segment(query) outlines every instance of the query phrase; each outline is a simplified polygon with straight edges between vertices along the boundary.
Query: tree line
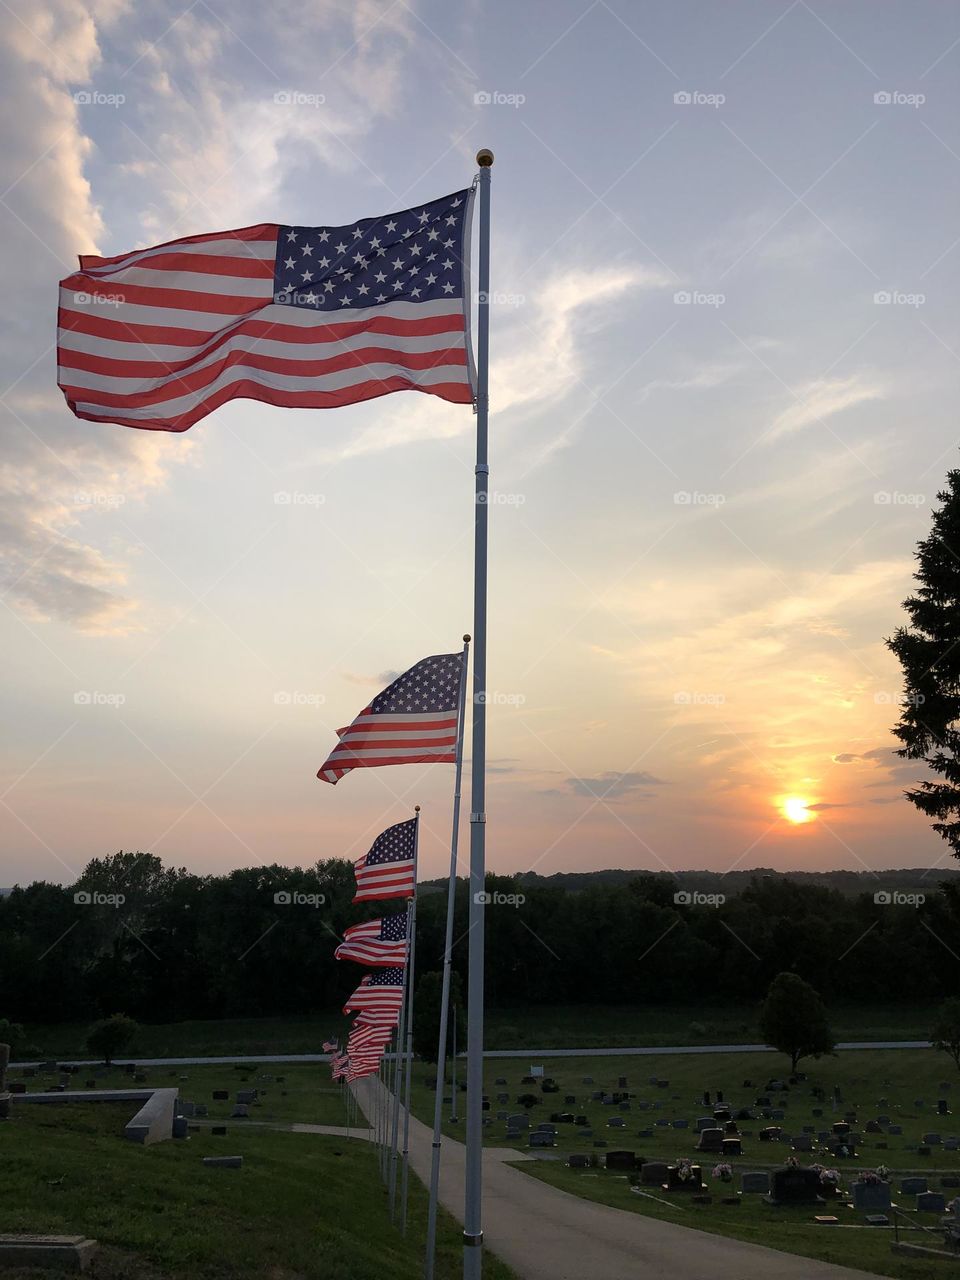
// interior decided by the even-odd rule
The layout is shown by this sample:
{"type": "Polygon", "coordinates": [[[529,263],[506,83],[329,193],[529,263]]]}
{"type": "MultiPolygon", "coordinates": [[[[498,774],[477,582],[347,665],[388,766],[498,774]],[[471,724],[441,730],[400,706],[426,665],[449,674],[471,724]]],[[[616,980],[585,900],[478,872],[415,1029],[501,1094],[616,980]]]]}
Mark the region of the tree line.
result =
{"type": "MultiPolygon", "coordinates": [[[[960,990],[960,885],[927,883],[925,896],[864,893],[856,897],[786,878],[756,878],[720,903],[678,888],[668,876],[636,874],[620,884],[596,883],[574,890],[494,875],[487,877],[486,995],[490,1006],[652,1004],[757,1003],[778,973],[793,972],[813,986],[828,1003],[939,1000],[960,990]]],[[[350,904],[355,886],[350,862],[330,859],[307,869],[270,865],[202,876],[165,865],[151,854],[123,852],[91,861],[76,884],[65,886],[39,881],[0,897],[0,1015],[29,1024],[76,1022],[122,1012],[142,1022],[333,1013],[361,979],[360,967],[333,960],[334,946],[351,923],[402,908],[402,903],[350,904]]],[[[446,893],[423,885],[417,919],[417,970],[422,979],[442,965],[446,893]]],[[[457,886],[454,966],[466,989],[467,883],[457,886]]]]}

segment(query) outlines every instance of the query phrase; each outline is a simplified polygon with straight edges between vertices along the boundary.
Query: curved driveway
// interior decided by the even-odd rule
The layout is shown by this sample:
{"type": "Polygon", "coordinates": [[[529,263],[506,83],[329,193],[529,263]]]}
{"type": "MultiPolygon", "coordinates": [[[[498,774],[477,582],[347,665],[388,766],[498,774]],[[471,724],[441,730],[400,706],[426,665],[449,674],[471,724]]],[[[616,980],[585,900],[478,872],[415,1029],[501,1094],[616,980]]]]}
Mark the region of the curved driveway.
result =
{"type": "MultiPolygon", "coordinates": [[[[821,1280],[877,1280],[874,1275],[653,1219],[641,1214],[598,1204],[557,1189],[505,1164],[519,1158],[514,1150],[484,1149],[483,1180],[485,1241],[493,1252],[526,1280],[645,1280],[655,1277],[673,1280],[821,1280]]],[[[443,1139],[440,1198],[445,1208],[460,1222],[463,1218],[465,1148],[460,1142],[443,1139]]],[[[410,1123],[410,1166],[423,1183],[429,1185],[432,1132],[412,1115],[410,1123]]],[[[361,1108],[371,1116],[375,1091],[383,1087],[372,1077],[352,1086],[361,1108]]]]}

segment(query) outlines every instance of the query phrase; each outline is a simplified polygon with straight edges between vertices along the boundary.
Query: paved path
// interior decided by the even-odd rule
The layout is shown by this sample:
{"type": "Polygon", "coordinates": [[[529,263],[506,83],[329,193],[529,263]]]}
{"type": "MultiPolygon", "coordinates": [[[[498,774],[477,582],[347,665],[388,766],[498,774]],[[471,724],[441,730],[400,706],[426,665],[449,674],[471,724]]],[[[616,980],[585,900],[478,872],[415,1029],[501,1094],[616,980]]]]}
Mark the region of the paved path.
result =
{"type": "MultiPolygon", "coordinates": [[[[483,1056],[488,1059],[543,1059],[573,1057],[604,1057],[714,1054],[719,1053],[777,1053],[768,1046],[760,1044],[721,1044],[702,1046],[658,1046],[598,1048],[542,1048],[511,1050],[487,1050],[483,1056]]],[[[122,1060],[135,1062],[139,1066],[182,1066],[231,1065],[243,1063],[271,1063],[304,1064],[328,1062],[329,1054],[275,1054],[189,1057],[144,1057],[122,1060]]],[[[926,1049],[930,1047],[930,1041],[879,1041],[875,1042],[842,1042],[835,1045],[838,1050],[926,1049]]],[[[95,1067],[102,1065],[102,1060],[83,1060],[70,1057],[59,1057],[56,1062],[95,1067]]],[[[12,1069],[40,1065],[37,1060],[10,1063],[12,1069]]]]}
{"type": "MultiPolygon", "coordinates": [[[[526,1280],[650,1280],[655,1277],[673,1280],[829,1280],[877,1280],[874,1275],[653,1219],[640,1214],[601,1205],[557,1189],[508,1166],[519,1157],[514,1150],[485,1149],[483,1175],[485,1241],[492,1251],[526,1280]]],[[[443,1139],[440,1194],[441,1203],[462,1223],[463,1213],[465,1149],[460,1142],[443,1139]]],[[[432,1134],[425,1124],[410,1117],[410,1165],[421,1181],[429,1185],[432,1134]]],[[[363,1110],[370,1116],[379,1082],[371,1077],[352,1086],[363,1110]]]]}

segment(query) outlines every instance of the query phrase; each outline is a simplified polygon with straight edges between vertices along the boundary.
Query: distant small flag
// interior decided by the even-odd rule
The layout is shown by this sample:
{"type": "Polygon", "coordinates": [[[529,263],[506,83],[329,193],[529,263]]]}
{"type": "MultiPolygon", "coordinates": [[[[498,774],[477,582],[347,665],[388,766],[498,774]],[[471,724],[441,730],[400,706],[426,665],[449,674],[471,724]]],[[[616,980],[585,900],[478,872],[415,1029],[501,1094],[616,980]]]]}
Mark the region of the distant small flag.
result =
{"type": "Polygon", "coordinates": [[[379,1060],[374,1061],[364,1061],[356,1064],[351,1063],[347,1071],[345,1079],[348,1083],[352,1083],[357,1080],[368,1077],[375,1074],[379,1069],[379,1060]]]}
{"type": "Polygon", "coordinates": [[[343,941],[334,952],[337,960],[351,960],[364,965],[377,966],[405,965],[407,957],[406,935],[408,916],[407,912],[401,912],[350,927],[346,930],[343,941]]]}
{"type": "Polygon", "coordinates": [[[404,985],[404,968],[393,967],[365,976],[356,990],[348,999],[343,1008],[344,1014],[354,1010],[361,1010],[377,1013],[398,1014],[403,1001],[404,985]]]}
{"type": "Polygon", "coordinates": [[[356,890],[353,901],[411,897],[415,890],[416,817],[389,827],[378,836],[370,850],[354,864],[356,890]]]}
{"type": "Polygon", "coordinates": [[[326,1041],[322,1043],[322,1051],[329,1054],[335,1052],[338,1048],[338,1043],[335,1041],[326,1041]]]}
{"type": "Polygon", "coordinates": [[[346,1073],[349,1062],[348,1054],[337,1054],[331,1061],[331,1066],[332,1078],[335,1080],[341,1079],[346,1073]]]}
{"type": "Polygon", "coordinates": [[[464,654],[460,653],[431,656],[421,661],[395,680],[362,711],[349,726],[336,730],[340,741],[318,772],[317,777],[334,785],[351,769],[410,763],[456,762],[458,712],[464,654]]]}

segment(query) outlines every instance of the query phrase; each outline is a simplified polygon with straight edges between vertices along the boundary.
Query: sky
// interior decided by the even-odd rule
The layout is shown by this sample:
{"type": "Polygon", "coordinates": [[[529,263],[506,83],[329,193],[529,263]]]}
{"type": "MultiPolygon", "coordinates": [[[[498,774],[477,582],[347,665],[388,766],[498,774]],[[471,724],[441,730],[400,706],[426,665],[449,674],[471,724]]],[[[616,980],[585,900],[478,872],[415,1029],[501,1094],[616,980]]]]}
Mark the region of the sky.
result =
{"type": "Polygon", "coordinates": [[[469,408],[408,392],[336,411],[281,410],[238,399],[180,436],[75,420],[55,379],[55,286],[83,253],[113,254],[187,235],[267,222],[338,225],[408,207],[470,185],[479,146],[493,148],[488,866],[494,872],[693,868],[868,869],[949,863],[944,845],[901,794],[921,774],[892,755],[901,678],[883,640],[903,621],[914,552],[956,453],[956,397],[960,341],[960,11],[938,3],[495,3],[452,6],[424,0],[295,3],[12,0],[5,5],[0,66],[9,104],[0,122],[0,251],[7,288],[0,348],[3,752],[0,758],[0,884],[73,880],[90,857],[137,848],[198,872],[362,854],[381,828],[423,805],[423,874],[440,875],[448,857],[453,770],[447,764],[358,771],[333,788],[315,780],[335,735],[394,674],[430,653],[454,651],[471,628],[474,418],[469,408]]]}

